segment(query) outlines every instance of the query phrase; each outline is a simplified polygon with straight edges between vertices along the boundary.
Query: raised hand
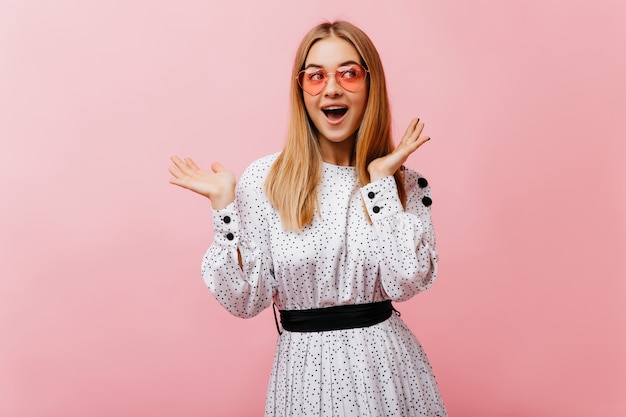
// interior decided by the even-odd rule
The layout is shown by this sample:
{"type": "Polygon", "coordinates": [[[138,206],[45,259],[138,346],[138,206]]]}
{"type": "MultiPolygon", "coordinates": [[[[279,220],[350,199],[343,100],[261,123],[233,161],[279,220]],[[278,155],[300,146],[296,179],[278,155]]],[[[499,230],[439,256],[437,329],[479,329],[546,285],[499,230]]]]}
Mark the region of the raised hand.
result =
{"type": "Polygon", "coordinates": [[[201,170],[191,158],[180,159],[177,155],[170,158],[174,165],[169,167],[169,171],[174,177],[170,179],[170,183],[192,191],[210,199],[212,207],[217,210],[223,209],[235,199],[235,194],[236,180],[234,174],[226,169],[219,163],[213,163],[210,171],[201,170]]]}
{"type": "Polygon", "coordinates": [[[388,155],[373,160],[368,166],[368,171],[370,175],[370,181],[374,181],[392,175],[402,166],[409,156],[431,138],[427,136],[420,136],[425,125],[419,122],[419,118],[415,118],[410,123],[398,146],[388,155]]]}

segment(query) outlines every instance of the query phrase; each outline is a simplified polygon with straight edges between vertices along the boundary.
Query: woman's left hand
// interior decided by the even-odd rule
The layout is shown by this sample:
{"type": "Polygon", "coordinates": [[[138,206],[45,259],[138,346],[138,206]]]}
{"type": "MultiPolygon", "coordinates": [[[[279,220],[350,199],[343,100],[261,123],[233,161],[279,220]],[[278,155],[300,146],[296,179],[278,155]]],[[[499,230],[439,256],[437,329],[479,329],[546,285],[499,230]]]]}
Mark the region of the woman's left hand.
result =
{"type": "Polygon", "coordinates": [[[368,166],[368,171],[370,175],[370,181],[373,182],[382,178],[392,175],[402,166],[409,156],[431,138],[427,136],[420,136],[425,125],[419,122],[419,118],[415,118],[410,123],[398,146],[388,155],[373,160],[368,166]]]}

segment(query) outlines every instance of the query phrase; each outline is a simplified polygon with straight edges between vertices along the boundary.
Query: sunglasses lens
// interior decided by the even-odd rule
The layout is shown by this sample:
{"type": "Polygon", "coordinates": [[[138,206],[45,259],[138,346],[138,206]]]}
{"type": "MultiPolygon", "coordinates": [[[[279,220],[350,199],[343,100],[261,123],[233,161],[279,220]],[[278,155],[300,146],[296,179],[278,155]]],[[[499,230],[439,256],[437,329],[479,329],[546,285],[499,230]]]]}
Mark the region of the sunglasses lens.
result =
{"type": "Polygon", "coordinates": [[[304,70],[299,73],[298,82],[300,86],[303,90],[309,94],[314,96],[320,93],[325,86],[326,80],[327,75],[325,71],[321,70],[304,70]]]}
{"type": "Polygon", "coordinates": [[[359,65],[350,65],[352,66],[338,68],[335,75],[339,84],[345,89],[350,92],[356,92],[363,83],[366,77],[367,72],[364,68],[359,65]]]}
{"type": "MultiPolygon", "coordinates": [[[[362,85],[367,75],[367,70],[358,64],[337,68],[334,74],[336,81],[341,87],[350,92],[356,92],[362,85]]],[[[322,69],[305,69],[300,72],[297,79],[299,84],[303,91],[313,96],[317,95],[323,90],[326,85],[329,74],[322,69]]]]}

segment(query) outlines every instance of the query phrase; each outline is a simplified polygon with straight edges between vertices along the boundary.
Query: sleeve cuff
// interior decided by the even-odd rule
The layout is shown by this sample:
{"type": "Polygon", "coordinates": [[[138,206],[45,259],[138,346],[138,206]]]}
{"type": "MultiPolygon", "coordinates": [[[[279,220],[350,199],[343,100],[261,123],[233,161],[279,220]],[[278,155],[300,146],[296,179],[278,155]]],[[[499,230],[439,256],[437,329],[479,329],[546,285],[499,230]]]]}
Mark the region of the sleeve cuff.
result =
{"type": "Polygon", "coordinates": [[[389,176],[368,184],[361,188],[361,193],[369,215],[372,221],[388,217],[403,211],[403,208],[399,198],[395,181],[394,176],[389,176]]]}
{"type": "Polygon", "coordinates": [[[224,245],[236,245],[238,240],[239,228],[239,220],[235,202],[231,202],[226,208],[219,210],[212,210],[212,216],[214,228],[214,242],[224,245]]]}

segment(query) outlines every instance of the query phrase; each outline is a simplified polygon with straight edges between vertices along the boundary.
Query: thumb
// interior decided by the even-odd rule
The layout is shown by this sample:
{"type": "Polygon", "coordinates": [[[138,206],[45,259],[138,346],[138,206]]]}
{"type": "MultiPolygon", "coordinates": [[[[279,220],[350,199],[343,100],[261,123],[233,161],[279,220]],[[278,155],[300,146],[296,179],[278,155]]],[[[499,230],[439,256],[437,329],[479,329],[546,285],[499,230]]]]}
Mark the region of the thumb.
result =
{"type": "Polygon", "coordinates": [[[211,166],[211,170],[212,168],[213,172],[218,173],[224,170],[225,169],[223,165],[222,164],[218,162],[214,162],[211,166]]]}

